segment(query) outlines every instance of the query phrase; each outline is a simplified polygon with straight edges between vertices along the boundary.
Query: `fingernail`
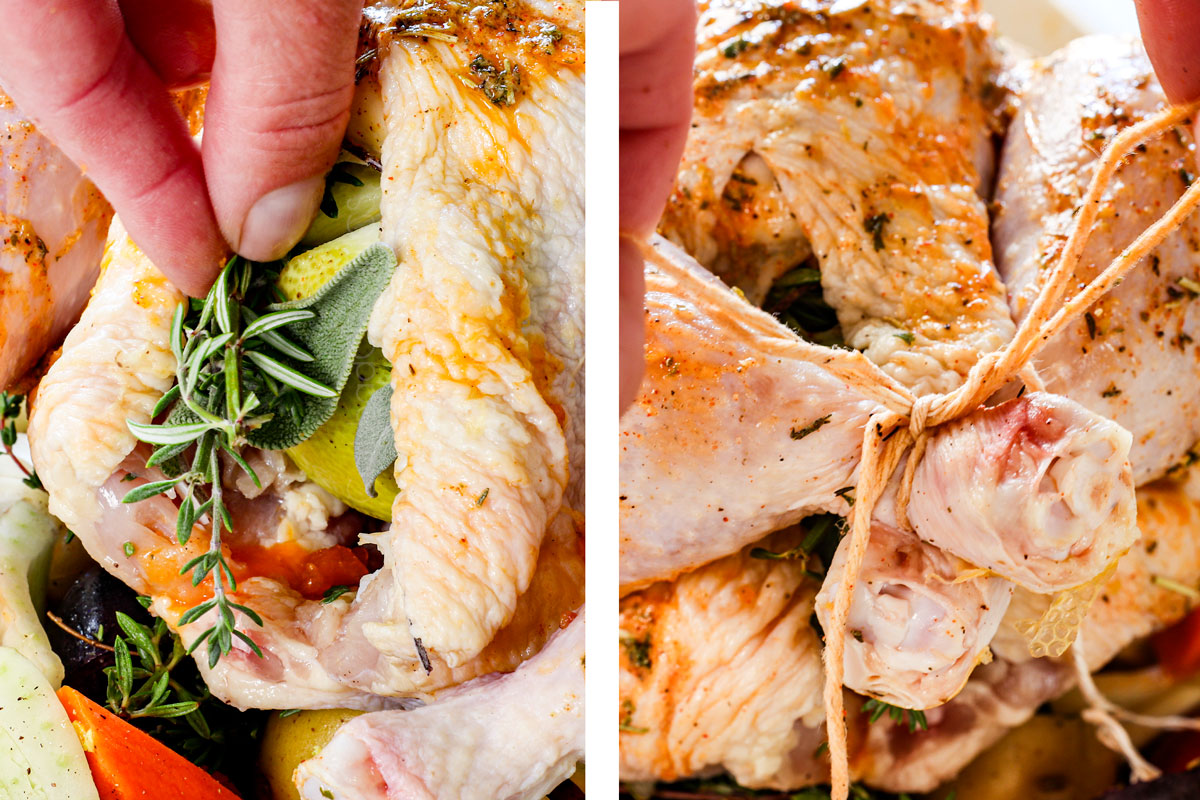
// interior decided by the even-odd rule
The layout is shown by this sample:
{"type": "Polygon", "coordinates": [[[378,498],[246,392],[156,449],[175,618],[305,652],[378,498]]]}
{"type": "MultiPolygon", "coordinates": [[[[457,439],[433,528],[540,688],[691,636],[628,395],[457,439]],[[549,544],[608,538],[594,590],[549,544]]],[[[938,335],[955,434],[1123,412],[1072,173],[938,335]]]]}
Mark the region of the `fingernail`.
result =
{"type": "Polygon", "coordinates": [[[253,204],[244,221],[236,251],[244,257],[255,261],[268,261],[280,258],[299,240],[312,221],[324,189],[324,177],[316,176],[274,190],[264,195],[253,204]]]}

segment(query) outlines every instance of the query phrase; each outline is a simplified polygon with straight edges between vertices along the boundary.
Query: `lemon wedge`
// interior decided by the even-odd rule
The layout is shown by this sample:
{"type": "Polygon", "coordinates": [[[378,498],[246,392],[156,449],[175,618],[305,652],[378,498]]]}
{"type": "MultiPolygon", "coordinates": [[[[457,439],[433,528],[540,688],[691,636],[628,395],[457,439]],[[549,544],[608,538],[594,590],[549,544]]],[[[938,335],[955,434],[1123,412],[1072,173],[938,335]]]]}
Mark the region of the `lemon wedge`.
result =
{"type": "MultiPolygon", "coordinates": [[[[381,351],[364,340],[357,353],[354,368],[343,390],[334,414],[310,438],[286,451],[293,461],[309,478],[358,511],[383,520],[390,520],[392,503],[399,491],[393,476],[387,471],[375,481],[376,498],[370,497],[365,490],[355,464],[354,441],[360,417],[369,397],[390,381],[391,367],[381,351]]],[[[377,224],[358,229],[296,256],[286,264],[277,283],[287,300],[301,299],[312,295],[341,269],[367,248],[380,240],[381,227],[377,224]]]]}

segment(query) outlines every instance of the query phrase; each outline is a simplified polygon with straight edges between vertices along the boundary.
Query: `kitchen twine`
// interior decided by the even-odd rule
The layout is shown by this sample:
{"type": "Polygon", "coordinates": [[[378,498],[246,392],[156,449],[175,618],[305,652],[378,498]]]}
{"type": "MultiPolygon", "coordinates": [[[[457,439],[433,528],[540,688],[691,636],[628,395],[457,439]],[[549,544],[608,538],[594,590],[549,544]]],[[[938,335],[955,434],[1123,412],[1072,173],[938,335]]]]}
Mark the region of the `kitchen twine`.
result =
{"type": "MultiPolygon", "coordinates": [[[[836,594],[830,627],[826,634],[824,699],[831,765],[832,800],[847,800],[849,793],[849,768],[843,694],[845,630],[854,589],[869,542],[870,521],[876,503],[905,451],[912,446],[897,499],[898,522],[908,528],[907,507],[916,466],[923,454],[929,430],[970,413],[1017,374],[1040,385],[1029,366],[1030,360],[1045,344],[1113,288],[1200,205],[1200,181],[1194,181],[1164,216],[1140,234],[1111,264],[1068,301],[1062,303],[1099,211],[1104,191],[1117,169],[1138,146],[1181,123],[1200,108],[1200,102],[1169,108],[1121,132],[1104,148],[1058,261],[1043,284],[1029,314],[1004,349],[981,356],[959,388],[949,393],[915,397],[904,387],[889,387],[902,397],[902,404],[873,414],[864,430],[862,461],[850,516],[850,539],[843,577],[836,594]]],[[[842,376],[857,389],[860,376],[842,376]]],[[[1125,735],[1127,750],[1137,753],[1125,735]]]]}
{"type": "MultiPolygon", "coordinates": [[[[912,447],[897,497],[897,521],[909,530],[907,508],[915,469],[923,454],[930,430],[970,413],[1015,376],[1035,391],[1044,387],[1030,361],[1045,344],[1102,297],[1183,222],[1200,204],[1200,180],[1194,181],[1164,216],[1146,229],[1099,274],[1064,304],[1063,300],[1102,204],[1102,195],[1117,170],[1138,146],[1183,122],[1200,109],[1200,101],[1166,109],[1124,130],[1111,140],[1100,157],[1061,254],[1042,285],[1030,311],[1004,349],[983,355],[970,371],[962,385],[950,393],[917,396],[857,351],[831,349],[795,338],[786,340],[779,336],[778,322],[766,314],[739,315],[737,323],[749,332],[761,334],[763,347],[779,356],[816,363],[883,408],[870,417],[864,431],[859,476],[850,513],[849,542],[843,577],[835,596],[831,622],[826,631],[824,699],[831,766],[831,800],[849,799],[849,767],[843,694],[845,633],[851,600],[868,545],[873,509],[906,451],[912,447]]],[[[729,293],[723,285],[707,281],[694,286],[696,293],[726,307],[729,293]]],[[[1088,713],[1120,744],[1120,738],[1102,718],[1114,712],[1094,704],[1088,713]]],[[[670,270],[666,257],[642,243],[645,258],[670,270]]],[[[1140,760],[1126,733],[1121,751],[1140,760]]]]}
{"type": "Polygon", "coordinates": [[[1154,780],[1161,775],[1161,771],[1141,756],[1125,728],[1118,720],[1122,719],[1133,724],[1160,730],[1200,730],[1200,719],[1174,715],[1146,715],[1130,711],[1113,703],[1100,692],[1093,679],[1084,656],[1083,632],[1079,631],[1072,647],[1072,659],[1075,676],[1081,692],[1089,707],[1082,712],[1083,719],[1096,726],[1099,740],[1108,748],[1121,754],[1130,764],[1131,775],[1135,782],[1154,780]]]}

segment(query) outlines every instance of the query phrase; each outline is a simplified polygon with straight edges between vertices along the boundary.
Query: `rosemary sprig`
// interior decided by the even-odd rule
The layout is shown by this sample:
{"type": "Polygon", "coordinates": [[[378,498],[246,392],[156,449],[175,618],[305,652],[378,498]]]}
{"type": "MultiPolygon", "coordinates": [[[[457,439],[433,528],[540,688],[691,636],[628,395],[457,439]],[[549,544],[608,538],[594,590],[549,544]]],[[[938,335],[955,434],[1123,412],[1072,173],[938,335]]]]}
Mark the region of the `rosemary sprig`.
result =
{"type": "Polygon", "coordinates": [[[213,597],[183,613],[178,624],[186,625],[215,610],[216,621],[191,644],[188,654],[207,641],[210,669],[230,650],[235,636],[261,657],[261,649],[237,624],[236,611],[261,627],[262,619],[251,608],[230,600],[238,585],[221,546],[223,531],[232,531],[232,520],[222,492],[220,454],[225,453],[260,487],[259,478],[241,455],[251,433],[279,413],[298,415],[302,396],[333,397],[338,393],[281,362],[280,355],[301,363],[313,360],[312,355],[282,335],[281,330],[292,323],[313,318],[314,311],[298,309],[256,313],[275,299],[276,268],[234,257],[228,262],[203,302],[182,303],[175,311],[169,340],[177,362],[176,382],[154,408],[154,417],[171,410],[165,423],[126,423],[137,439],[155,445],[146,467],[161,466],[171,477],[138,486],[125,495],[122,502],[133,503],[175,490],[180,501],[175,534],[180,545],[187,544],[197,523],[210,522],[210,546],[206,552],[189,561],[182,569],[197,587],[211,576],[213,597]],[[182,469],[183,457],[191,450],[190,468],[182,469]]]}
{"type": "Polygon", "coordinates": [[[27,466],[15,453],[13,447],[17,439],[16,421],[21,415],[25,402],[25,397],[21,395],[11,395],[6,392],[0,392],[0,442],[8,456],[16,465],[25,476],[22,483],[31,488],[40,490],[44,488],[32,466],[27,466]]]}
{"type": "Polygon", "coordinates": [[[871,698],[864,703],[861,710],[869,715],[869,721],[873,723],[880,719],[885,713],[897,724],[902,724],[907,716],[907,722],[910,733],[914,732],[919,729],[928,730],[928,724],[924,712],[920,710],[907,709],[893,705],[877,699],[871,698]]]}

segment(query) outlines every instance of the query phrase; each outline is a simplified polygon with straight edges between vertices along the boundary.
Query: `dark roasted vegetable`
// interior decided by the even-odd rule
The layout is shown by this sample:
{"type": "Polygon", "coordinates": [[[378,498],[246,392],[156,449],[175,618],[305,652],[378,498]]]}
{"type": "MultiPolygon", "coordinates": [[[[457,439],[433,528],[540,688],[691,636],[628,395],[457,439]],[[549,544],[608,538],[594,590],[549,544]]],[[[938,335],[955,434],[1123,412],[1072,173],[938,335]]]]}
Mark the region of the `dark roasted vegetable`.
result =
{"type": "Polygon", "coordinates": [[[1187,772],[1168,774],[1156,780],[1137,784],[1111,791],[1102,796],[1099,800],[1194,800],[1200,796],[1200,770],[1192,770],[1187,772]]]}
{"type": "Polygon", "coordinates": [[[121,611],[142,622],[150,622],[150,615],[138,602],[134,592],[98,566],[93,566],[80,574],[51,613],[61,620],[61,626],[50,619],[46,626],[52,647],[62,660],[65,671],[64,682],[100,704],[105,702],[107,679],[102,670],[115,664],[112,650],[95,646],[78,637],[101,641],[109,645],[120,631],[115,614],[121,611]]]}

